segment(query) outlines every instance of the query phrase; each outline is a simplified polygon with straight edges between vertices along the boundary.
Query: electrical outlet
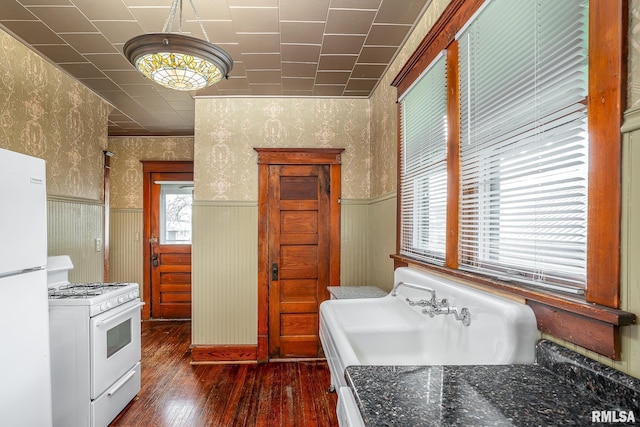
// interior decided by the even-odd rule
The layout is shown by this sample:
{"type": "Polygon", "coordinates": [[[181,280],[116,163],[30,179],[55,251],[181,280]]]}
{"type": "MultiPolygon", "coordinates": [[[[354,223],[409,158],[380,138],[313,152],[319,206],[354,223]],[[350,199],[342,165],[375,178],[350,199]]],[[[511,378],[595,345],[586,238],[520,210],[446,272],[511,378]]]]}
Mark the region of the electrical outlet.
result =
{"type": "Polygon", "coordinates": [[[102,248],[102,239],[100,238],[96,238],[95,241],[95,248],[96,252],[101,252],[102,248]]]}

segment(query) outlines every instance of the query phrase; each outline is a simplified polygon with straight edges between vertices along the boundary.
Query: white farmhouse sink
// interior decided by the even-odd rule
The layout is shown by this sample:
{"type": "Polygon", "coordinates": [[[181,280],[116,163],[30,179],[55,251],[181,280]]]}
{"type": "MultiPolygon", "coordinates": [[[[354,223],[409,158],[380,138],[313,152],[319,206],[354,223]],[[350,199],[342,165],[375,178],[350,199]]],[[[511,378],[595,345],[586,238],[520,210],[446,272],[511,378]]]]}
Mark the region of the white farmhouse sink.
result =
{"type": "Polygon", "coordinates": [[[437,276],[409,268],[398,268],[394,275],[395,283],[402,282],[434,289],[438,301],[446,297],[450,307],[456,307],[459,311],[464,307],[470,311],[470,324],[466,326],[452,314],[440,314],[433,317],[422,313],[423,307],[409,305],[406,300],[430,300],[431,293],[405,286],[398,286],[396,296],[390,294],[381,298],[330,300],[321,303],[320,324],[320,337],[331,372],[332,386],[338,387],[345,386],[344,371],[349,365],[423,365],[526,364],[534,362],[535,343],[539,338],[534,312],[527,305],[489,293],[437,276]]]}

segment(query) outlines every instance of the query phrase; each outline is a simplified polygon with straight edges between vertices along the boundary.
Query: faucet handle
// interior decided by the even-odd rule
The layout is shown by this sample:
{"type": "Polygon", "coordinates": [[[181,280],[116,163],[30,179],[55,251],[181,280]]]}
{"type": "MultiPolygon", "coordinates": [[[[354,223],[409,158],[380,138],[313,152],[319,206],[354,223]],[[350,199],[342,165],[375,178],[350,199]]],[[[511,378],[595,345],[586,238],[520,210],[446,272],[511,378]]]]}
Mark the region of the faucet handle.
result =
{"type": "Polygon", "coordinates": [[[430,301],[424,299],[418,300],[411,300],[410,298],[406,298],[406,302],[411,306],[419,306],[423,307],[429,305],[430,305],[430,301]]]}
{"type": "Polygon", "coordinates": [[[437,313],[436,312],[437,309],[431,306],[429,306],[429,307],[422,310],[423,315],[424,314],[428,314],[432,319],[437,313]]]}
{"type": "Polygon", "coordinates": [[[471,322],[471,314],[468,308],[462,308],[460,314],[459,318],[464,326],[469,326],[471,322]]]}

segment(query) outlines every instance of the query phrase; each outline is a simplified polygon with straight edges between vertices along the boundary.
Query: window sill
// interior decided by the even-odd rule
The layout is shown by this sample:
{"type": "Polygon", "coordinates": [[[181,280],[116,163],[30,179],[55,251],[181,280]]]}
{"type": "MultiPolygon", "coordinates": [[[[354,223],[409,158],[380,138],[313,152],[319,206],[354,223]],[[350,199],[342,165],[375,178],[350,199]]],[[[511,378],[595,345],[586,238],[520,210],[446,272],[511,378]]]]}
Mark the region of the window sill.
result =
{"type": "Polygon", "coordinates": [[[518,299],[530,306],[535,313],[539,330],[614,360],[620,360],[621,353],[620,342],[620,327],[635,324],[637,319],[635,314],[617,309],[586,302],[580,298],[572,295],[566,295],[528,287],[517,287],[512,284],[457,270],[423,263],[400,255],[390,255],[394,262],[394,268],[407,266],[454,277],[472,286],[483,288],[490,292],[498,292],[503,294],[507,297],[518,299]]]}

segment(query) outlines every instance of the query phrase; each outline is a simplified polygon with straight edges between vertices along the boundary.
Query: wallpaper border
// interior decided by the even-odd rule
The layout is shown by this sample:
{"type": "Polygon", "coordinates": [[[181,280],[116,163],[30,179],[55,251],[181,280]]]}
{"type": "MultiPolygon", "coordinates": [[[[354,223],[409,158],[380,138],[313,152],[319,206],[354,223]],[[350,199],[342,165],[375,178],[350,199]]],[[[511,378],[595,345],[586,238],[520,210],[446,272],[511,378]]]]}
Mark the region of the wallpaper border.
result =
{"type": "Polygon", "coordinates": [[[194,200],[192,204],[194,206],[205,206],[228,207],[258,207],[258,201],[232,201],[224,200],[220,201],[212,200],[194,200]]]}
{"type": "Polygon", "coordinates": [[[104,202],[101,200],[83,198],[66,196],[54,195],[47,195],[47,201],[63,202],[70,203],[76,203],[80,204],[91,205],[104,206],[104,202]]]}

